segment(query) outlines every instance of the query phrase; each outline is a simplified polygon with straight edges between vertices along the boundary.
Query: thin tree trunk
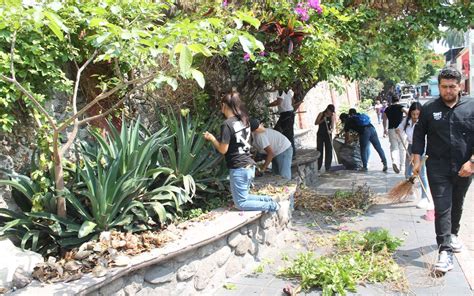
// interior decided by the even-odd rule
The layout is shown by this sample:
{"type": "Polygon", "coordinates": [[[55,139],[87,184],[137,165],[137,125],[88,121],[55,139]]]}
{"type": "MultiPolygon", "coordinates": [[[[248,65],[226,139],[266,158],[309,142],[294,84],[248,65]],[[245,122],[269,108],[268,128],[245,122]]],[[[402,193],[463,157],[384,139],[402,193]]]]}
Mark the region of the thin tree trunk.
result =
{"type": "Polygon", "coordinates": [[[66,204],[65,199],[63,195],[64,185],[64,174],[62,165],[62,161],[63,155],[60,150],[59,145],[59,132],[55,129],[53,136],[53,158],[55,174],[55,183],[57,198],[57,215],[61,217],[66,217],[66,204]]]}

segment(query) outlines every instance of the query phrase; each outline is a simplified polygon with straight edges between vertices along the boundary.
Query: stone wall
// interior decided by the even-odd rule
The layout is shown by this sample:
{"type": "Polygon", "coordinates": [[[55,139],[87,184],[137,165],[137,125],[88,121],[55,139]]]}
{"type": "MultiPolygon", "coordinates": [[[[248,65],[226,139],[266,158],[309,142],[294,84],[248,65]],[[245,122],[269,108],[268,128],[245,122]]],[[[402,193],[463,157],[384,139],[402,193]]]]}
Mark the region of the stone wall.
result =
{"type": "Polygon", "coordinates": [[[254,221],[211,243],[177,257],[141,270],[136,271],[124,277],[117,279],[106,285],[90,293],[89,295],[162,295],[209,295],[209,292],[222,286],[228,278],[237,274],[245,268],[261,259],[267,248],[275,247],[277,243],[278,232],[283,230],[283,225],[279,224],[275,214],[267,214],[254,221]]]}
{"type": "Polygon", "coordinates": [[[300,149],[302,150],[297,150],[297,154],[295,158],[292,163],[292,179],[298,183],[296,184],[301,184],[305,186],[314,186],[317,184],[318,178],[317,161],[319,157],[319,152],[314,149],[300,149]]]}
{"type": "MultiPolygon", "coordinates": [[[[233,276],[259,262],[272,248],[276,248],[284,235],[290,218],[289,199],[296,191],[296,184],[285,181],[285,190],[274,198],[279,201],[283,208],[277,213],[248,212],[216,210],[217,217],[213,220],[190,223],[180,238],[159,248],[131,257],[127,267],[114,267],[107,269],[107,274],[103,277],[96,277],[92,274],[86,274],[80,279],[69,283],[44,284],[34,281],[25,288],[15,291],[13,295],[169,295],[209,295],[215,289],[222,286],[228,278],[233,276]]],[[[281,179],[276,179],[270,183],[278,186],[283,184],[281,179]]]]}

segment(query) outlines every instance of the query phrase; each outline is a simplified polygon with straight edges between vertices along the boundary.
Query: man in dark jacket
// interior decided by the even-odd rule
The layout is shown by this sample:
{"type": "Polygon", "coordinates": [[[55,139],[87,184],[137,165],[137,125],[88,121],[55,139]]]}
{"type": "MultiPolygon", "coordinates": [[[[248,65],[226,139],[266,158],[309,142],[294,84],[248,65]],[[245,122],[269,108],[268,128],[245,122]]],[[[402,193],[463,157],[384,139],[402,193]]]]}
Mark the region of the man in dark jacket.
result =
{"type": "Polygon", "coordinates": [[[427,140],[426,153],[429,157],[426,164],[428,179],[435,207],[435,224],[436,238],[439,249],[439,258],[434,267],[435,271],[446,272],[453,269],[452,253],[461,251],[463,246],[458,237],[464,198],[471,182],[474,169],[474,98],[460,97],[461,85],[461,73],[454,68],[444,68],[438,76],[438,85],[440,92],[440,97],[425,104],[421,112],[420,118],[414,131],[412,151],[414,164],[413,173],[419,174],[421,166],[420,155],[424,154],[425,144],[425,135],[427,140]]]}

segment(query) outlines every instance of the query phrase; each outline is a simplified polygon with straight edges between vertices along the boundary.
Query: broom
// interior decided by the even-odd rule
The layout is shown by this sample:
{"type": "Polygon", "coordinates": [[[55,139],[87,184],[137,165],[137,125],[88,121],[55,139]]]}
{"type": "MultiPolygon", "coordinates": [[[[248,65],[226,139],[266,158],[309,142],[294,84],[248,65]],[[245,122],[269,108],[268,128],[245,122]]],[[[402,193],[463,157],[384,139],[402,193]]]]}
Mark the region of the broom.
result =
{"type": "Polygon", "coordinates": [[[332,130],[330,134],[329,132],[329,128],[326,120],[324,120],[326,126],[330,139],[330,143],[332,151],[333,157],[334,162],[335,160],[336,165],[340,163],[339,162],[335,150],[333,145],[332,130]]]}
{"type": "MultiPolygon", "coordinates": [[[[413,188],[415,180],[418,178],[422,187],[422,189],[429,198],[429,196],[426,191],[426,187],[425,189],[419,175],[411,175],[408,179],[401,181],[394,186],[388,193],[389,199],[393,202],[401,202],[404,198],[413,193],[413,188]]],[[[403,139],[398,135],[400,138],[403,146],[408,156],[410,157],[412,156],[408,152],[403,139]]],[[[423,166],[428,156],[423,157],[421,165],[423,166]]],[[[431,204],[431,202],[433,201],[429,200],[431,204]]],[[[413,162],[410,163],[413,165],[413,162]]]]}
{"type": "MultiPolygon", "coordinates": [[[[408,178],[408,179],[401,181],[394,186],[387,194],[389,199],[393,202],[402,202],[404,198],[413,193],[413,189],[414,183],[417,177],[419,178],[418,174],[417,176],[413,175],[408,178]]],[[[422,166],[426,159],[426,158],[425,156],[422,161],[422,166]]]]}
{"type": "MultiPolygon", "coordinates": [[[[430,221],[434,221],[435,219],[435,212],[434,208],[428,208],[426,213],[424,217],[425,220],[430,221]]],[[[427,190],[423,184],[423,183],[420,176],[418,174],[417,176],[419,181],[422,189],[425,194],[426,195],[430,205],[434,206],[434,203],[432,199],[428,193],[427,190]]],[[[402,139],[402,145],[408,156],[411,157],[411,155],[409,154],[404,142],[402,139]]],[[[426,160],[428,156],[424,157],[425,162],[426,160]]],[[[401,136],[399,135],[398,135],[399,137],[401,136]]]]}

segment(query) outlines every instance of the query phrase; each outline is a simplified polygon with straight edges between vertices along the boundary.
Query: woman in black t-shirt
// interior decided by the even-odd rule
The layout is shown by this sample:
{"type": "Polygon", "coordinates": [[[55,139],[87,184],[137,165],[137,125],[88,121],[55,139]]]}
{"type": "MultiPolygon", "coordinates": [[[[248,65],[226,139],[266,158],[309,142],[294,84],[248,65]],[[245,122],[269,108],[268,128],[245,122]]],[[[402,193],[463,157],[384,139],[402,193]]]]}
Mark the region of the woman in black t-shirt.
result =
{"type": "Polygon", "coordinates": [[[325,169],[327,173],[330,169],[332,160],[332,134],[334,118],[335,108],[333,104],[329,104],[323,112],[319,113],[315,121],[315,125],[319,125],[317,136],[317,149],[320,154],[318,160],[318,172],[321,168],[323,163],[323,152],[325,157],[325,169]]]}
{"type": "Polygon", "coordinates": [[[250,150],[251,145],[250,140],[251,133],[250,129],[248,115],[243,111],[241,99],[238,92],[232,92],[227,94],[222,98],[221,105],[221,111],[224,115],[226,119],[221,126],[221,135],[219,140],[212,134],[208,132],[204,132],[205,139],[211,142],[220,153],[225,155],[226,164],[229,169],[231,190],[232,196],[235,204],[238,209],[246,211],[269,211],[271,212],[279,210],[279,205],[268,196],[262,196],[249,194],[250,184],[255,175],[255,163],[251,157],[250,150]]]}

